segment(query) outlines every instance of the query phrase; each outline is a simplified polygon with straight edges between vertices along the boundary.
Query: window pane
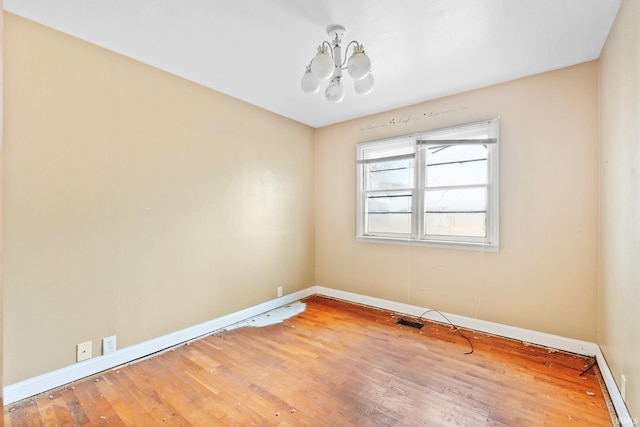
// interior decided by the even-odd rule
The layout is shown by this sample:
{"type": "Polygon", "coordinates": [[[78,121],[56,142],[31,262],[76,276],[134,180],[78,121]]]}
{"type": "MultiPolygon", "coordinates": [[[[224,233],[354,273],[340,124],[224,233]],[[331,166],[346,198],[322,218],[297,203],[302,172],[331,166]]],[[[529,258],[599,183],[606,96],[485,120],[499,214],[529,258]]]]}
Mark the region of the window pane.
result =
{"type": "Polygon", "coordinates": [[[487,160],[488,152],[486,145],[482,144],[468,144],[453,145],[427,146],[427,165],[461,161],[482,159],[487,160]]]}
{"type": "Polygon", "coordinates": [[[415,142],[411,140],[407,141],[392,142],[385,144],[376,144],[369,146],[365,146],[360,150],[359,159],[376,159],[395,156],[408,155],[415,153],[415,142]]]}
{"type": "Polygon", "coordinates": [[[461,163],[456,163],[428,166],[426,176],[427,180],[426,185],[432,187],[437,186],[487,184],[487,160],[473,161],[461,163]]]}
{"type": "Polygon", "coordinates": [[[366,176],[366,190],[380,190],[405,189],[413,187],[414,167],[414,159],[404,159],[400,160],[373,163],[365,166],[366,176]]]}
{"type": "Polygon", "coordinates": [[[426,165],[426,186],[433,186],[466,185],[475,184],[486,184],[488,179],[487,166],[488,151],[486,145],[463,145],[431,146],[427,147],[426,165]]]}
{"type": "Polygon", "coordinates": [[[411,235],[411,213],[402,214],[369,214],[367,217],[367,233],[370,234],[390,233],[397,234],[402,234],[411,235]]]}
{"type": "Polygon", "coordinates": [[[425,234],[429,235],[452,236],[481,237],[486,237],[486,213],[426,213],[424,218],[425,230],[425,234]]]}
{"type": "Polygon", "coordinates": [[[487,201],[487,191],[486,187],[481,187],[477,188],[456,189],[448,190],[437,190],[425,191],[425,199],[424,203],[426,212],[485,212],[487,201]]]}
{"type": "Polygon", "coordinates": [[[396,194],[384,194],[368,195],[366,209],[367,215],[366,232],[371,234],[380,233],[386,233],[411,234],[411,211],[412,197],[410,193],[398,193],[396,194]]]}

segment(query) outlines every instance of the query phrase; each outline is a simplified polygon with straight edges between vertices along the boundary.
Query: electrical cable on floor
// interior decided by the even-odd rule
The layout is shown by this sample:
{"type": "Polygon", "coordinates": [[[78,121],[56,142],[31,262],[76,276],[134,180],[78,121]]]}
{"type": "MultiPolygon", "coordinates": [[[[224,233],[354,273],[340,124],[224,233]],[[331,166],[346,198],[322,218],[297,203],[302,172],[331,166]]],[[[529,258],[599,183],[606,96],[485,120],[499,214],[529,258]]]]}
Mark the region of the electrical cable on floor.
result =
{"type": "Polygon", "coordinates": [[[583,371],[581,372],[579,376],[583,376],[585,374],[594,367],[597,363],[597,362],[596,358],[594,358],[592,363],[583,371]]]}
{"type": "Polygon", "coordinates": [[[470,351],[463,353],[466,355],[472,354],[474,352],[474,348],[472,343],[470,339],[461,332],[459,327],[455,325],[442,313],[440,311],[431,309],[426,311],[420,315],[419,320],[422,320],[423,316],[431,312],[434,312],[439,314],[448,322],[451,327],[451,330],[455,330],[462,337],[468,342],[471,349],[470,351]]]}

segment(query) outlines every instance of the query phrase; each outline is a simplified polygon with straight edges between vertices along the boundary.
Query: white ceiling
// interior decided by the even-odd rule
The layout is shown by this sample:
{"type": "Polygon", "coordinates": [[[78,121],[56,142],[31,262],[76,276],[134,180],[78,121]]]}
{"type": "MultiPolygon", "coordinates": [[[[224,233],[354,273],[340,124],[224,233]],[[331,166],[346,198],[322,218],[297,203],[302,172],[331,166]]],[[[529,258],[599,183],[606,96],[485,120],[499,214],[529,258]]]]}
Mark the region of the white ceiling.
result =
{"type": "Polygon", "coordinates": [[[5,10],[156,67],[313,127],[319,127],[575,64],[598,58],[622,0],[307,0],[4,0],[5,10]],[[322,94],[306,95],[301,91],[300,80],[318,45],[327,38],[326,29],[331,24],[342,24],[347,30],[346,41],[359,40],[372,60],[376,86],[368,96],[355,95],[350,76],[345,76],[346,98],[341,104],[329,104],[322,94]]]}

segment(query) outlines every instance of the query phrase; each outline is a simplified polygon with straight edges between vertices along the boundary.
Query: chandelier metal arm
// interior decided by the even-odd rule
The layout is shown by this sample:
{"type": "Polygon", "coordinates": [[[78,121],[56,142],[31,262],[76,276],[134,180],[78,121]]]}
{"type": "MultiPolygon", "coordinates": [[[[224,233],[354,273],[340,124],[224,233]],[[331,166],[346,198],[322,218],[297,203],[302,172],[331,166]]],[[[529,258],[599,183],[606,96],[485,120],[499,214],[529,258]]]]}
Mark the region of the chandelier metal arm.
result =
{"type": "Polygon", "coordinates": [[[345,55],[344,56],[343,60],[340,66],[343,70],[348,68],[345,65],[347,62],[349,56],[348,53],[350,47],[354,44],[357,46],[354,48],[354,52],[357,50],[358,46],[361,46],[360,43],[355,40],[354,40],[350,42],[349,42],[344,50],[345,55]]]}
{"type": "Polygon", "coordinates": [[[327,47],[330,52],[332,57],[334,56],[333,50],[333,46],[327,41],[323,41],[321,45],[319,46],[323,47],[327,47]]]}

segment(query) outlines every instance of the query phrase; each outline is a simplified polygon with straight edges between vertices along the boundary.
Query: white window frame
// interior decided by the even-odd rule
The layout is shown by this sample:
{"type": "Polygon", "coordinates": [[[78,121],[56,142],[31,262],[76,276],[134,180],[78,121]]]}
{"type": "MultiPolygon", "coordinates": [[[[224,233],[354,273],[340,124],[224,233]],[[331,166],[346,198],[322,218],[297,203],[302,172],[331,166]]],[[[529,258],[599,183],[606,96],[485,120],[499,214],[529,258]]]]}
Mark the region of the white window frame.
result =
{"type": "MultiPolygon", "coordinates": [[[[357,241],[416,245],[456,249],[479,250],[495,252],[499,251],[499,118],[487,120],[386,139],[359,143],[356,147],[357,169],[357,241]],[[435,188],[426,186],[424,179],[427,167],[424,156],[429,146],[447,144],[452,145],[456,144],[483,143],[488,147],[487,184],[479,186],[487,188],[486,215],[486,237],[423,235],[424,223],[424,195],[427,188],[432,190],[435,188]],[[414,158],[413,187],[384,191],[385,193],[402,192],[411,192],[412,198],[411,221],[411,235],[386,233],[366,233],[366,203],[367,195],[376,192],[365,189],[365,165],[376,161],[397,159],[398,158],[414,158]],[[413,153],[371,160],[364,158],[364,151],[382,147],[413,147],[413,153]],[[480,138],[473,133],[477,130],[488,133],[486,138],[480,138]],[[471,134],[468,138],[460,137],[466,133],[471,134]]],[[[447,189],[467,188],[470,186],[448,186],[447,189]]]]}

